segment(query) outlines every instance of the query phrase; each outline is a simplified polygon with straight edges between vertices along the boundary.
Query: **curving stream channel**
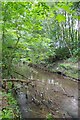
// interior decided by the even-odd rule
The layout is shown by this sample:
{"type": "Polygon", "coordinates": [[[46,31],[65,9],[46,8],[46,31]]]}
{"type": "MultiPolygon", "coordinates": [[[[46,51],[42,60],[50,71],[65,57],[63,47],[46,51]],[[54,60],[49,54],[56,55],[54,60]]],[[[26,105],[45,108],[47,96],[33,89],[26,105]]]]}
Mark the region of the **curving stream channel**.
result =
{"type": "MultiPolygon", "coordinates": [[[[22,65],[24,66],[20,66],[16,67],[16,71],[17,71],[27,77],[31,79],[32,79],[36,80],[32,82],[28,85],[24,84],[26,83],[21,84],[17,83],[16,86],[19,88],[17,92],[17,99],[19,103],[20,108],[22,115],[23,118],[44,118],[50,113],[52,114],[54,118],[78,118],[78,82],[71,80],[68,78],[64,78],[63,76],[52,73],[45,71],[42,70],[37,68],[33,68],[26,65],[22,65]]],[[[17,78],[23,78],[23,77],[15,73],[14,72],[14,76],[17,78]]]]}

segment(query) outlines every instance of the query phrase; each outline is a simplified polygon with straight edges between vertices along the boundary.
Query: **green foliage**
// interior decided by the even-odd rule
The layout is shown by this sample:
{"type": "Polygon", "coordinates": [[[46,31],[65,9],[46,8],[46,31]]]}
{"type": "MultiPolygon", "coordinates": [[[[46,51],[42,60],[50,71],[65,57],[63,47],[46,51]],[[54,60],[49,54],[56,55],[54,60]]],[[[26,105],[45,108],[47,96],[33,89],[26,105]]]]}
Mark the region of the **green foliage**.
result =
{"type": "Polygon", "coordinates": [[[73,52],[74,57],[78,58],[80,61],[80,48],[75,49],[74,47],[73,52]]]}
{"type": "Polygon", "coordinates": [[[69,58],[68,61],[73,63],[77,63],[79,59],[76,57],[71,57],[73,58],[69,58]]]}
{"type": "Polygon", "coordinates": [[[60,64],[59,67],[63,68],[69,70],[67,69],[71,69],[71,68],[70,64],[68,64],[62,63],[64,64],[60,64]]]}
{"type": "Polygon", "coordinates": [[[60,14],[59,13],[56,17],[56,18],[58,21],[59,22],[64,22],[66,18],[64,18],[66,17],[60,14]]]}
{"type": "MultiPolygon", "coordinates": [[[[25,59],[25,61],[35,63],[39,63],[51,57],[63,59],[71,56],[75,56],[75,57],[79,55],[79,49],[77,49],[78,41],[78,28],[75,29],[74,26],[76,26],[78,19],[78,18],[74,16],[79,16],[76,14],[76,10],[78,10],[77,6],[72,3],[73,2],[68,3],[64,2],[64,3],[61,2],[55,3],[39,2],[2,2],[2,14],[0,22],[2,23],[2,32],[0,32],[0,33],[2,37],[2,61],[3,61],[2,65],[3,73],[2,77],[4,78],[8,76],[9,78],[12,71],[12,67],[13,63],[16,63],[23,59],[25,59]]],[[[1,51],[0,53],[1,55],[1,51]]]]}
{"type": "MultiPolygon", "coordinates": [[[[2,119],[6,118],[7,119],[12,119],[20,116],[20,113],[19,108],[17,104],[17,102],[14,97],[13,97],[11,92],[7,93],[4,93],[2,94],[4,98],[5,95],[6,99],[7,97],[8,103],[7,102],[8,106],[4,106],[6,107],[2,110],[1,115],[2,119]]],[[[3,104],[4,104],[4,103],[3,102],[3,104]]]]}
{"type": "Polygon", "coordinates": [[[54,120],[51,113],[49,113],[46,118],[48,120],[54,120]]]}
{"type": "Polygon", "coordinates": [[[12,117],[13,115],[13,111],[12,110],[4,109],[2,113],[2,119],[6,118],[9,119],[14,117],[12,117]]]}
{"type": "Polygon", "coordinates": [[[56,53],[58,59],[65,59],[71,56],[70,55],[68,48],[64,47],[56,49],[55,53],[56,53]]]}
{"type": "MultiPolygon", "coordinates": [[[[72,58],[68,60],[74,63],[74,62],[78,62],[78,57],[80,60],[80,48],[78,47],[80,43],[79,42],[79,32],[78,23],[80,18],[79,13],[79,3],[67,2],[39,2],[34,2],[36,1],[30,2],[2,2],[1,5],[0,28],[1,26],[0,33],[0,39],[1,37],[0,46],[0,72],[2,66],[2,78],[10,78],[14,67],[13,66],[19,62],[25,62],[37,64],[38,63],[47,63],[48,65],[48,62],[52,63],[57,60],[62,60],[67,58],[72,57],[72,58]]],[[[18,116],[19,110],[17,104],[17,103],[10,92],[12,92],[10,88],[9,92],[6,96],[8,100],[8,105],[9,103],[10,107],[6,107],[1,114],[3,119],[6,118],[13,118],[18,116]],[[18,112],[16,113],[18,114],[14,114],[14,111],[18,112]]],[[[62,70],[66,69],[70,69],[69,65],[62,64],[58,67],[62,68],[62,70]]],[[[50,120],[52,119],[52,115],[48,113],[47,119],[50,120]]],[[[11,89],[11,83],[9,83],[9,89],[10,87],[11,89]]]]}

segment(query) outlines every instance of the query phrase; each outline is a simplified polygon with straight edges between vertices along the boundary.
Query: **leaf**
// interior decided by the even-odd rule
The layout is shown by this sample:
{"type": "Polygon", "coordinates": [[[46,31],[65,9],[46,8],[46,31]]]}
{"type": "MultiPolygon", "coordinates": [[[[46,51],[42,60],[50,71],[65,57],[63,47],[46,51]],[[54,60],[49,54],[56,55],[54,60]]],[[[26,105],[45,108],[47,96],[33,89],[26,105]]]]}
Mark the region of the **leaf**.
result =
{"type": "Polygon", "coordinates": [[[62,8],[66,11],[70,13],[70,7],[66,5],[65,5],[60,8],[62,8]]]}
{"type": "Polygon", "coordinates": [[[66,18],[65,17],[64,15],[59,14],[56,16],[56,20],[58,20],[58,22],[64,22],[66,18]]]}

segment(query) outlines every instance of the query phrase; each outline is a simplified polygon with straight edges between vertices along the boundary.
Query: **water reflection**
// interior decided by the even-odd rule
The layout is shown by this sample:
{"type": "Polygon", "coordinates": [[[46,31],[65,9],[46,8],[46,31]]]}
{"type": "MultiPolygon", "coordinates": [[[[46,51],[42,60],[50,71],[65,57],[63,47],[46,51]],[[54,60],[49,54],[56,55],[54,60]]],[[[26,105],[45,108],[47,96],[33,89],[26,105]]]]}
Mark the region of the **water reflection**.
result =
{"type": "MultiPolygon", "coordinates": [[[[20,68],[17,70],[26,76],[32,79],[33,79],[37,80],[32,84],[35,84],[37,93],[39,96],[39,94],[42,95],[41,93],[43,93],[45,99],[49,101],[53,101],[52,102],[54,106],[54,109],[58,108],[59,111],[63,110],[64,111],[68,112],[70,115],[74,117],[77,116],[78,106],[78,100],[77,102],[78,94],[78,85],[77,83],[66,78],[65,79],[61,76],[53,74],[46,72],[43,71],[36,68],[37,69],[30,68],[27,66],[23,66],[23,68],[20,68]],[[72,96],[74,97],[71,97],[72,96]]],[[[33,96],[34,92],[34,91],[33,88],[30,94],[32,94],[33,96]]],[[[20,76],[16,75],[16,76],[20,78],[20,76]]]]}
{"type": "Polygon", "coordinates": [[[68,99],[64,99],[62,103],[62,106],[60,106],[64,108],[63,109],[69,113],[73,118],[77,118],[78,116],[78,102],[74,97],[73,99],[67,98],[68,99]]]}
{"type": "Polygon", "coordinates": [[[48,79],[48,83],[51,84],[55,84],[55,83],[54,79],[48,79]]]}

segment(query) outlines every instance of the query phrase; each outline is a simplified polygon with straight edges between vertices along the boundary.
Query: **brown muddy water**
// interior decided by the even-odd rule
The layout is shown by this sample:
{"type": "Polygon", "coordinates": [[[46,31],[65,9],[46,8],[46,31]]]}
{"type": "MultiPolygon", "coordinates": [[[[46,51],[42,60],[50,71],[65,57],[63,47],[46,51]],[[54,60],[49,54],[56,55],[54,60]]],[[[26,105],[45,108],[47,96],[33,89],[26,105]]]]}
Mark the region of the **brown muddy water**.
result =
{"type": "MultiPolygon", "coordinates": [[[[20,66],[16,68],[16,71],[31,79],[32,79],[36,80],[32,82],[28,85],[24,84],[26,83],[21,84],[17,83],[16,85],[18,89],[19,87],[17,94],[17,99],[19,103],[20,108],[22,115],[23,118],[46,118],[46,117],[50,112],[54,118],[78,118],[78,109],[79,111],[78,104],[78,82],[77,82],[56,74],[43,71],[43,70],[36,68],[28,67],[27,65],[23,65],[23,66],[20,67],[20,66]]],[[[18,76],[15,72],[14,75],[17,78],[24,78],[19,75],[18,76]]]]}

